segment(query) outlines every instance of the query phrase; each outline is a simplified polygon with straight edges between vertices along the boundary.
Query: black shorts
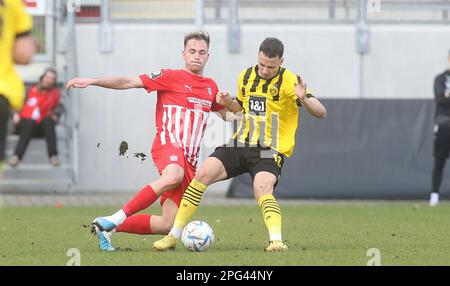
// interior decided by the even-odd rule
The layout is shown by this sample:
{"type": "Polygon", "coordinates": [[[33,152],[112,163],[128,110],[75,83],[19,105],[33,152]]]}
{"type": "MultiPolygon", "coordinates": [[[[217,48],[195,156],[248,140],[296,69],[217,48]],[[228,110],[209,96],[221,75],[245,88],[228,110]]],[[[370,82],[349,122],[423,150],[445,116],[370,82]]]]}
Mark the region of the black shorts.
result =
{"type": "Polygon", "coordinates": [[[269,148],[249,147],[230,147],[222,146],[215,149],[215,151],[209,156],[214,157],[220,160],[224,166],[227,174],[227,179],[234,177],[247,172],[250,174],[253,180],[257,173],[262,171],[266,171],[275,175],[277,182],[281,174],[281,170],[284,163],[284,155],[269,148]]]}
{"type": "Polygon", "coordinates": [[[436,125],[435,130],[434,151],[434,156],[437,158],[448,158],[450,151],[450,126],[444,125],[436,125]]]}

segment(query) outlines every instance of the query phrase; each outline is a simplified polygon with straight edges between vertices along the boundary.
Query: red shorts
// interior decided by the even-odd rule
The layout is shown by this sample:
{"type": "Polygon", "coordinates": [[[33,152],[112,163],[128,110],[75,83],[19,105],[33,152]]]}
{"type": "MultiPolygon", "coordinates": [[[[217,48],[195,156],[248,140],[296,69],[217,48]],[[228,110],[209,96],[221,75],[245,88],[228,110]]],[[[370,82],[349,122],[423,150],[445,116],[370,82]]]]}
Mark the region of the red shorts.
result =
{"type": "Polygon", "coordinates": [[[195,176],[196,168],[189,163],[185,157],[183,149],[180,147],[170,144],[161,145],[160,140],[158,135],[154,140],[151,152],[152,158],[159,173],[161,175],[164,168],[170,164],[176,164],[182,167],[184,171],[184,177],[181,183],[175,189],[166,192],[162,194],[160,200],[161,206],[167,198],[171,198],[177,206],[179,206],[183,195],[186,189],[195,176]]]}

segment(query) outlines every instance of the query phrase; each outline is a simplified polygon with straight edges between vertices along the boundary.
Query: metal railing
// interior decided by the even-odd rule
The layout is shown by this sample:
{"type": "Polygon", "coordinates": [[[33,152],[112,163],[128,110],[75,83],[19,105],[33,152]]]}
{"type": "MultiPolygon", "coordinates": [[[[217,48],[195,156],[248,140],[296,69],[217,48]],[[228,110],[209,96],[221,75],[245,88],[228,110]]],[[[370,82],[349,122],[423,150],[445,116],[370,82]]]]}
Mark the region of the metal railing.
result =
{"type": "MultiPolygon", "coordinates": [[[[66,83],[71,79],[78,75],[78,66],[77,49],[75,48],[77,44],[75,28],[75,16],[80,7],[77,5],[81,2],[75,2],[72,0],[65,0],[63,1],[58,1],[55,9],[60,13],[61,17],[58,18],[57,27],[60,32],[59,34],[64,37],[60,42],[59,52],[61,55],[61,61],[63,72],[63,82],[66,83]]],[[[69,92],[63,89],[63,95],[66,103],[67,121],[67,130],[69,150],[69,159],[72,185],[72,189],[76,186],[79,180],[79,90],[72,90],[69,92]]]]}
{"type": "MultiPolygon", "coordinates": [[[[321,23],[325,24],[340,23],[354,23],[358,18],[358,0],[238,0],[237,4],[240,23],[321,23]]],[[[372,23],[441,23],[448,24],[449,20],[450,0],[367,0],[368,21],[372,23]]],[[[196,20],[198,0],[109,0],[111,21],[133,21],[164,22],[192,22],[196,20]]],[[[203,0],[203,16],[205,24],[218,23],[227,23],[230,14],[229,7],[229,0],[203,0]]]]}

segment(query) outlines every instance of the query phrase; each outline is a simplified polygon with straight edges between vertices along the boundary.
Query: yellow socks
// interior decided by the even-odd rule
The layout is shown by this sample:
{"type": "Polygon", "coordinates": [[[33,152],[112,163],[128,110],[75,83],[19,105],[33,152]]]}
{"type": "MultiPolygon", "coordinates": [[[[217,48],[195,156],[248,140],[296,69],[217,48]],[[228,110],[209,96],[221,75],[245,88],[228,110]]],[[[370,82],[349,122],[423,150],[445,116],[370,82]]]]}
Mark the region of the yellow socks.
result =
{"type": "Polygon", "coordinates": [[[170,233],[177,239],[181,237],[181,233],[184,227],[189,221],[195,212],[199,205],[204,192],[206,190],[206,186],[201,183],[195,179],[190,183],[185,192],[181,201],[174,224],[170,233]]]}
{"type": "Polygon", "coordinates": [[[279,206],[274,196],[272,195],[263,195],[258,201],[258,203],[261,208],[263,214],[263,218],[269,233],[270,241],[282,241],[281,228],[281,211],[279,206]]]}

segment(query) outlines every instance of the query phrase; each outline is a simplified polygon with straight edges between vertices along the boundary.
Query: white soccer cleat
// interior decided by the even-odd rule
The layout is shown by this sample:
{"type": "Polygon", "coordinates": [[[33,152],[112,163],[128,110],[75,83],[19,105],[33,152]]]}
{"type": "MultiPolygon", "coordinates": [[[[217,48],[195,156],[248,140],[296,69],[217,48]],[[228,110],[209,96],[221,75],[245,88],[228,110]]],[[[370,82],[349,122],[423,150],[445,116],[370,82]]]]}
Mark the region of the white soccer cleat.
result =
{"type": "Polygon", "coordinates": [[[432,207],[437,206],[439,203],[439,193],[431,193],[430,198],[429,205],[432,207]]]}
{"type": "Polygon", "coordinates": [[[100,250],[105,251],[115,251],[115,249],[112,245],[111,240],[112,232],[100,231],[100,229],[95,225],[93,225],[95,232],[99,240],[99,246],[100,250]]]}

